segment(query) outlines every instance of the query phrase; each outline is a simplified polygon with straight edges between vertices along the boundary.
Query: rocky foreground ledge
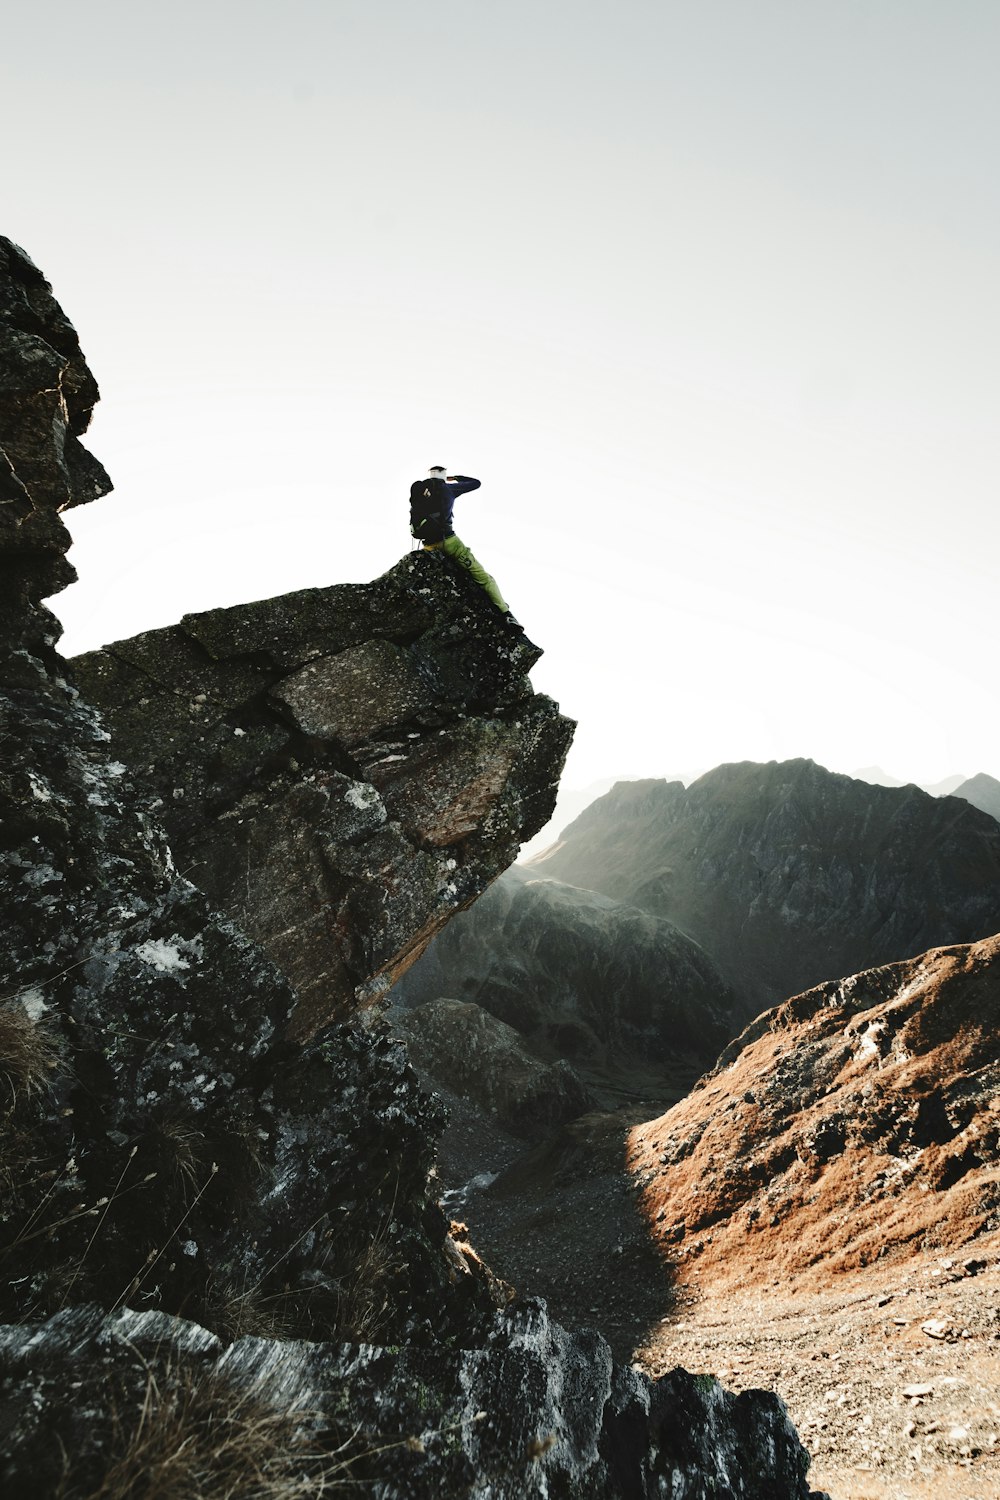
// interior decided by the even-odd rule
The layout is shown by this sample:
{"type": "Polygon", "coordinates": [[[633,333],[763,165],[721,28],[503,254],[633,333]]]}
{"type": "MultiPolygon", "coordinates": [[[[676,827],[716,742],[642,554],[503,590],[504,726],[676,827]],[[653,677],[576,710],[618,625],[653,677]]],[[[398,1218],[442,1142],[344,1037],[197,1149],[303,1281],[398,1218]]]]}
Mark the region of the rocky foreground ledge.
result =
{"type": "Polygon", "coordinates": [[[0,240],[0,627],[0,1320],[0,1486],[5,1496],[93,1500],[111,1495],[310,1497],[338,1487],[385,1500],[544,1497],[805,1500],[808,1460],[776,1397],[725,1394],[714,1380],[675,1373],[655,1383],[614,1365],[600,1337],[557,1329],[539,1304],[510,1305],[471,1249],[450,1236],[429,1176],[442,1119],[394,1041],[377,1026],[327,1018],[376,995],[448,914],[472,897],[546,815],[569,729],[524,683],[532,648],[504,635],[489,606],[432,560],[407,559],[378,583],[204,616],[93,669],[95,684],[119,673],[134,700],[135,726],[152,719],[161,755],[134,759],[125,724],[114,736],[71,681],[56,649],[58,626],[41,602],[69,580],[60,511],[107,489],[107,479],[78,443],[97,393],[73,332],[36,267],[8,241],[0,240]],[[274,806],[290,828],[284,878],[312,879],[317,921],[298,941],[322,945],[330,981],[301,1000],[289,954],[265,920],[274,806]],[[163,824],[204,842],[206,869],[176,868],[163,824]],[[225,867],[227,853],[259,912],[265,945],[249,937],[225,867]]]}
{"type": "Polygon", "coordinates": [[[75,1308],[33,1331],[0,1329],[9,1500],[35,1500],[42,1494],[93,1495],[112,1468],[123,1495],[125,1480],[139,1481],[150,1461],[164,1465],[175,1486],[170,1495],[317,1496],[328,1492],[448,1500],[474,1496],[498,1500],[671,1496],[673,1500],[766,1499],[804,1495],[804,1456],[779,1398],[758,1391],[734,1397],[710,1378],[675,1370],[655,1383],[614,1363],[599,1334],[566,1334],[536,1300],[495,1314],[475,1348],[423,1347],[395,1348],[250,1339],[224,1344],[199,1326],[158,1314],[75,1308]],[[58,1490],[65,1467],[53,1427],[74,1461],[70,1489],[58,1490]]]}

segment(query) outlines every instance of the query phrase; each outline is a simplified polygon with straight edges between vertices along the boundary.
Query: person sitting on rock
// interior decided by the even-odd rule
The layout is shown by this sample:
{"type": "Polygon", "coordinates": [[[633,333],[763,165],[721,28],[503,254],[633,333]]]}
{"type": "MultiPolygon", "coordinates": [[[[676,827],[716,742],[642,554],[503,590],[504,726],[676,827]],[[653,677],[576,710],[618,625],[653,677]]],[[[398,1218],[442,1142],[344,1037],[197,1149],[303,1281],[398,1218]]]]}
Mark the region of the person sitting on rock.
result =
{"type": "Polygon", "coordinates": [[[448,475],[444,466],[431,466],[426,479],[414,482],[410,490],[410,528],[412,536],[422,542],[424,550],[442,550],[457,563],[468,570],[477,583],[483,588],[499,611],[515,623],[493,577],[484,569],[470,550],[454,532],[452,524],[453,505],[458,496],[480,487],[480,480],[466,476],[448,475]]]}

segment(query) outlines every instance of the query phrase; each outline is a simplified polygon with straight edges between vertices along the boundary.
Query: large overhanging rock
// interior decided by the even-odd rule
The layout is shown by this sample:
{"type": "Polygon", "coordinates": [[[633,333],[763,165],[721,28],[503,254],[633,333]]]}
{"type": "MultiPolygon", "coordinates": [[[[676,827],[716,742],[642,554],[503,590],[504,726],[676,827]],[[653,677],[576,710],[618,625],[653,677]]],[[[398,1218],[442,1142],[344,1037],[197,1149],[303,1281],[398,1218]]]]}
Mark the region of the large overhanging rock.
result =
{"type": "Polygon", "coordinates": [[[0,1316],[29,1320],[83,1299],[187,1311],[217,1328],[257,1326],[361,1334],[383,1325],[399,1336],[405,1325],[488,1302],[445,1249],[447,1223],[426,1190],[440,1111],[421,1091],[400,1047],[357,1028],[331,1028],[304,1049],[286,1040],[295,996],[284,975],[177,872],[168,845],[94,711],[68,683],[54,644],[59,627],[40,601],[70,577],[62,554],[69,540],[57,512],[108,487],[106,476],[76,443],[97,393],[74,334],[37,269],[6,240],[0,250],[0,445],[8,471],[0,522],[0,573],[8,586],[0,612],[0,1223],[0,1316]]]}
{"type": "Polygon", "coordinates": [[[573,726],[547,697],[533,693],[525,674],[541,653],[505,621],[483,592],[442,555],[415,552],[371,584],[317,589],[201,615],[75,659],[76,679],[111,729],[115,754],[143,775],[181,867],[278,961],[300,996],[294,1029],[305,1034],[386,992],[451,916],[482,892],[548,818],[573,726]]]}
{"type": "MultiPolygon", "coordinates": [[[[652,1384],[613,1364],[597,1336],[568,1336],[532,1305],[497,1313],[475,1254],[456,1245],[426,1183],[441,1119],[388,1034],[354,1024],[327,1026],[301,1043],[288,1036],[294,992],[279,968],[176,869],[166,839],[96,713],[67,682],[53,645],[59,628],[40,602],[69,580],[60,510],[108,484],[74,444],[96,392],[67,323],[28,259],[0,240],[0,469],[0,576],[0,1054],[0,1399],[3,1495],[134,1493],[170,1481],[171,1493],[270,1493],[320,1493],[314,1481],[362,1477],[374,1498],[527,1497],[572,1493],[603,1500],[627,1494],[805,1500],[807,1459],[776,1397],[726,1395],[713,1381],[682,1375],[652,1384]]],[[[180,836],[214,819],[207,858],[257,858],[269,833],[268,799],[282,802],[289,840],[311,837],[307,818],[338,802],[338,817],[293,868],[323,870],[323,892],[340,891],[341,945],[317,946],[340,959],[355,993],[373,993],[422,941],[422,926],[468,898],[545,816],[569,726],[523,682],[532,654],[443,563],[416,558],[365,589],[323,591],[209,616],[170,637],[177,651],[168,685],[126,659],[171,757],[160,770],[180,836]],[[359,673],[392,660],[391,713],[368,739],[359,673]],[[314,734],[321,661],[347,660],[323,669],[324,702],[346,704],[335,740],[314,734]],[[433,901],[407,870],[456,861],[433,901]],[[449,752],[460,770],[434,781],[449,752]],[[413,674],[433,684],[430,711],[413,674]],[[434,843],[425,830],[448,827],[448,843],[434,843]],[[395,904],[405,875],[412,905],[395,904]],[[236,841],[249,812],[254,836],[236,841]]]]}

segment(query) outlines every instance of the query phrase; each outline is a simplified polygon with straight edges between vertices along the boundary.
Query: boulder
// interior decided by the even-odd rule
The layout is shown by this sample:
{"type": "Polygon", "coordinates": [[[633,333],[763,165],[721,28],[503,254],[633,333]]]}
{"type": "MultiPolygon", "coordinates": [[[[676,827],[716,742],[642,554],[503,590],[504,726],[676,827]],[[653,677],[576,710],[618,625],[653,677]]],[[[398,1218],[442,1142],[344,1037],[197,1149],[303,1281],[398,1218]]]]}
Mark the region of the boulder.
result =
{"type": "Polygon", "coordinates": [[[573,1068],[565,1060],[546,1061],[532,1055],[519,1033],[476,1004],[444,998],[395,1013],[394,1026],[406,1040],[408,1053],[415,1066],[437,1086],[470,1101],[495,1117],[511,1134],[529,1137],[595,1107],[593,1098],[573,1068]]]}

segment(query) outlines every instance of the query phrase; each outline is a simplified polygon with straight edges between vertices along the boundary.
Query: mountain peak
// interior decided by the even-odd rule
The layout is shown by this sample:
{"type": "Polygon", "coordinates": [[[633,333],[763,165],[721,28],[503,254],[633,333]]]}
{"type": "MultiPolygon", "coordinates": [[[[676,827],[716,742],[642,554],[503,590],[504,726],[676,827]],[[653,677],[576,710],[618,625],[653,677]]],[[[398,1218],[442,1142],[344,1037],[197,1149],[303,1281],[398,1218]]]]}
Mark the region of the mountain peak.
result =
{"type": "Polygon", "coordinates": [[[571,825],[540,867],[552,877],[595,889],[669,919],[704,948],[749,1006],[758,1010],[825,979],[910,955],[941,943],[976,939],[1000,928],[1000,829],[991,817],[971,805],[956,815],[955,799],[934,799],[915,786],[892,788],[872,785],[826,769],[807,759],[768,763],[742,762],[720,766],[687,787],[652,782],[614,788],[571,825]]]}
{"type": "Polygon", "coordinates": [[[1000,822],[1000,781],[985,773],[979,773],[960,784],[951,795],[963,799],[1000,822]]]}

